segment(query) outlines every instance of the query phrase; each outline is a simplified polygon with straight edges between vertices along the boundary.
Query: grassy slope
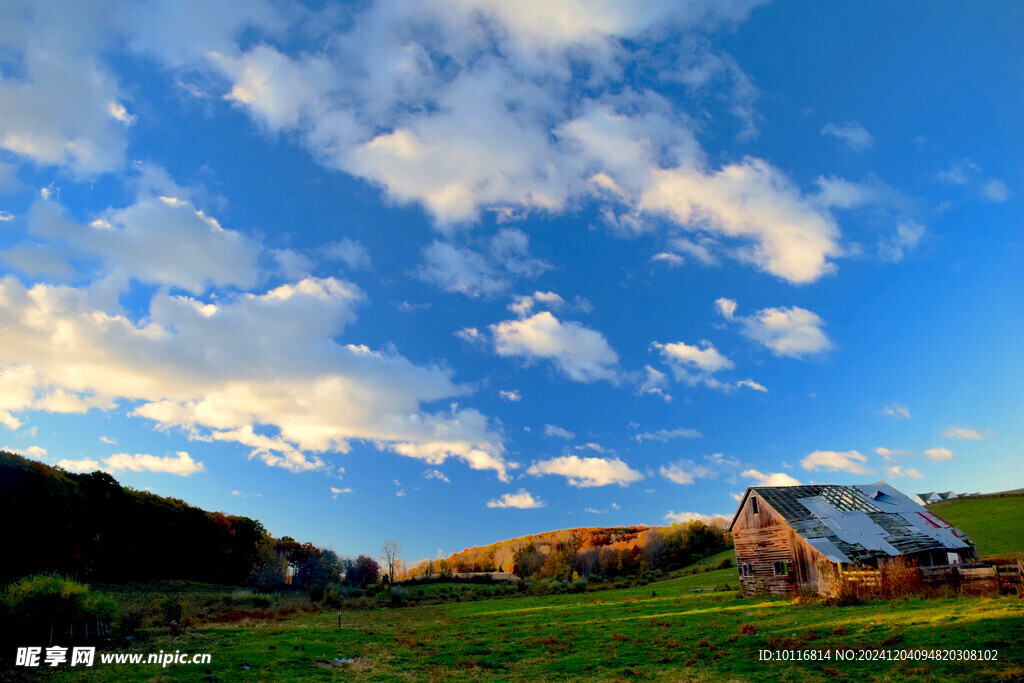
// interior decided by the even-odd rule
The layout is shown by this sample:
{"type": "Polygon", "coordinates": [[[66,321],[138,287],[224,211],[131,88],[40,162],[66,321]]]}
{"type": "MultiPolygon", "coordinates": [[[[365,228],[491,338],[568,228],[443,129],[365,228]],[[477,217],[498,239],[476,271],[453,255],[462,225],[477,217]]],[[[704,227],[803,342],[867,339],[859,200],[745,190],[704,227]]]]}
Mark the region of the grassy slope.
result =
{"type": "Polygon", "coordinates": [[[736,598],[735,592],[693,593],[691,589],[737,583],[735,569],[706,572],[630,589],[557,596],[495,600],[394,609],[342,612],[339,632],[336,612],[294,615],[286,619],[197,627],[182,635],[160,634],[131,648],[139,652],[173,651],[213,653],[212,666],[176,666],[160,671],[154,666],[107,666],[89,673],[63,668],[53,680],[153,680],[195,681],[268,680],[306,681],[341,679],[376,680],[621,680],[628,677],[655,680],[823,681],[838,678],[869,680],[1006,680],[1024,676],[1024,600],[1007,597],[893,601],[839,608],[795,604],[784,599],[736,598]],[[995,648],[1000,660],[990,663],[918,662],[758,662],[758,651],[763,648],[809,649],[864,648],[995,648]],[[330,664],[340,657],[357,657],[355,664],[330,664]],[[243,671],[243,659],[252,667],[243,671]]]}
{"type": "Polygon", "coordinates": [[[1024,496],[1019,497],[959,499],[932,504],[928,509],[969,535],[975,543],[982,557],[1013,557],[1024,551],[1024,496]]]}

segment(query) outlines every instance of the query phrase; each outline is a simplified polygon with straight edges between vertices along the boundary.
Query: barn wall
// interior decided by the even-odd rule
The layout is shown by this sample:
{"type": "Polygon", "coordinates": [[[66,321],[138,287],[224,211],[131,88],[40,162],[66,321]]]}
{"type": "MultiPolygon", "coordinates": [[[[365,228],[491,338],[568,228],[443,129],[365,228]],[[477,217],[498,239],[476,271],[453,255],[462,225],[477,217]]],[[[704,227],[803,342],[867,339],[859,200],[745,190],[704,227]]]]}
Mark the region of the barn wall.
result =
{"type": "Polygon", "coordinates": [[[798,572],[794,550],[794,533],[780,516],[764,500],[759,498],[759,514],[753,514],[750,500],[757,494],[750,494],[733,526],[733,540],[736,552],[738,573],[742,564],[751,564],[754,576],[739,575],[741,590],[747,594],[762,592],[773,594],[787,594],[795,591],[798,572]],[[777,576],[773,572],[776,560],[790,563],[790,574],[777,576]]]}

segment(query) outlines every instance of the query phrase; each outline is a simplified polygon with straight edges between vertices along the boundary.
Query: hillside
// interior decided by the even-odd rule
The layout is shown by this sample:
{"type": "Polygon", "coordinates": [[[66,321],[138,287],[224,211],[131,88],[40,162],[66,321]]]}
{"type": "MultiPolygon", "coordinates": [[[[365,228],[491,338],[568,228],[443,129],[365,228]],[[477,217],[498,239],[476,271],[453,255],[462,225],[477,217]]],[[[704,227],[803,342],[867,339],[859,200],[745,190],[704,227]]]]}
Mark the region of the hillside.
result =
{"type": "Polygon", "coordinates": [[[929,505],[928,509],[969,535],[975,543],[982,558],[1001,557],[1013,557],[1024,551],[1024,494],[1019,496],[966,498],[940,502],[929,505]]]}
{"type": "Polygon", "coordinates": [[[657,569],[669,570],[687,566],[696,561],[723,550],[732,544],[729,535],[722,527],[705,525],[700,521],[663,527],[643,526],[599,527],[576,528],[545,532],[466,549],[443,559],[424,561],[406,568],[399,576],[404,579],[467,572],[512,572],[522,577],[557,578],[598,575],[607,578],[636,574],[657,569]]]}
{"type": "Polygon", "coordinates": [[[248,581],[257,557],[258,544],[267,534],[261,522],[244,517],[209,512],[180,501],[122,487],[111,475],[101,472],[76,474],[0,450],[0,519],[7,520],[5,542],[17,551],[9,553],[0,569],[0,578],[13,578],[37,572],[59,572],[89,580],[117,581],[168,578],[238,584],[248,581]]]}

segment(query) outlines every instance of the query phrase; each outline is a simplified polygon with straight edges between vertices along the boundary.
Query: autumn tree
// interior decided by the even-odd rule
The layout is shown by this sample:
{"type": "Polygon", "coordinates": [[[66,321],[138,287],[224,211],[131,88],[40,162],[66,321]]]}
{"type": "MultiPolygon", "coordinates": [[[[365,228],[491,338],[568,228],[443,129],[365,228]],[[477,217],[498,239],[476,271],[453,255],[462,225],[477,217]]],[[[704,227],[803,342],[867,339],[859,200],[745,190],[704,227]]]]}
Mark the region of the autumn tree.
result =
{"type": "Polygon", "coordinates": [[[382,548],[382,559],[384,567],[387,573],[388,583],[394,584],[395,569],[399,561],[399,545],[393,540],[387,540],[382,548]]]}

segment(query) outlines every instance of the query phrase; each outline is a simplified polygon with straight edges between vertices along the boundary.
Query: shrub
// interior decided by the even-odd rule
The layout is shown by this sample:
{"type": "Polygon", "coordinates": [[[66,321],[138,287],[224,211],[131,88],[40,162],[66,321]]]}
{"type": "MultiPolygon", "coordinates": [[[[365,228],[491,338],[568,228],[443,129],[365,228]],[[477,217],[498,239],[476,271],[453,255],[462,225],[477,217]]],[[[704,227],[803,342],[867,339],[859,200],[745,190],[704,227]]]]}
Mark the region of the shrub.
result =
{"type": "Polygon", "coordinates": [[[51,634],[63,636],[65,632],[73,630],[76,623],[97,620],[108,622],[114,617],[115,609],[113,603],[106,597],[91,593],[88,587],[65,577],[45,574],[29,576],[8,586],[2,597],[4,605],[4,629],[9,637],[34,638],[39,642],[49,642],[51,634]]]}

